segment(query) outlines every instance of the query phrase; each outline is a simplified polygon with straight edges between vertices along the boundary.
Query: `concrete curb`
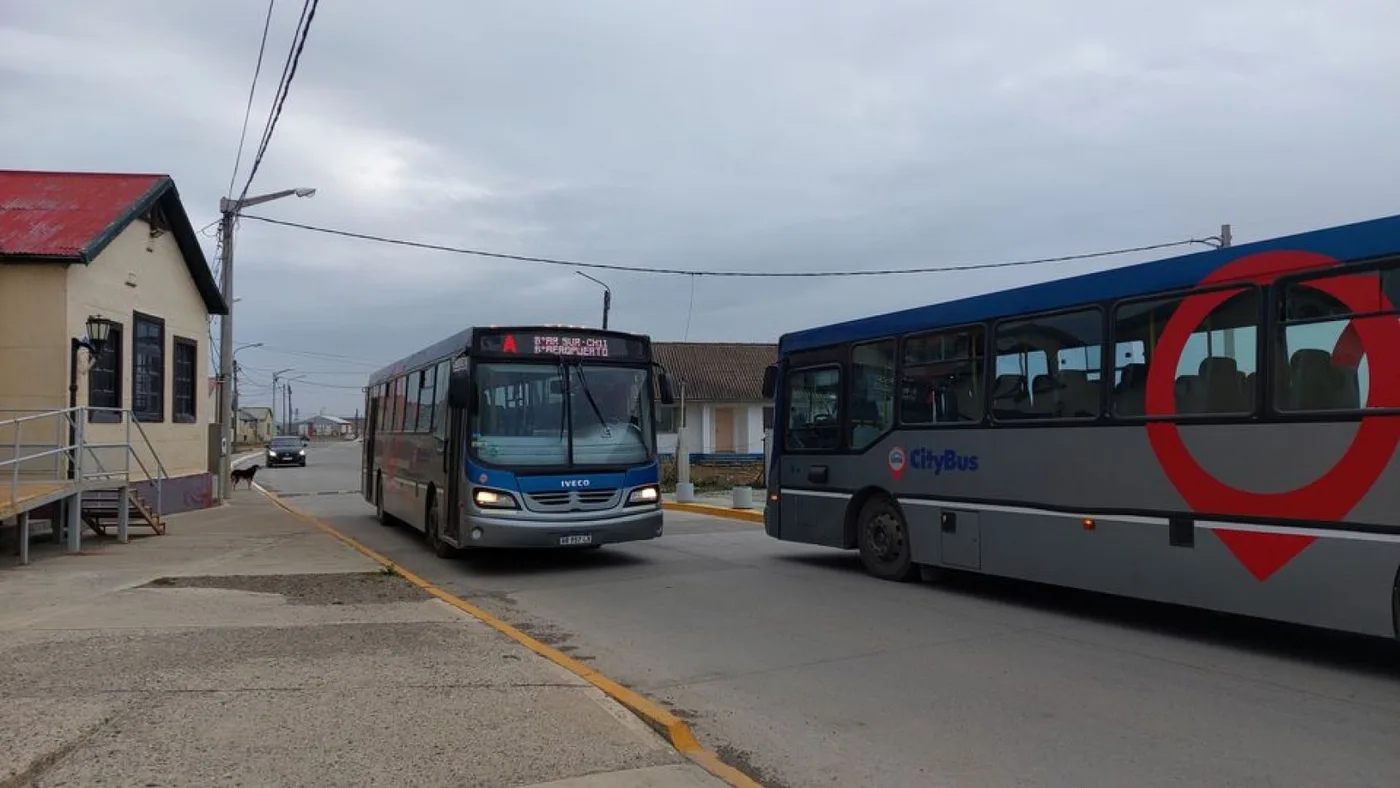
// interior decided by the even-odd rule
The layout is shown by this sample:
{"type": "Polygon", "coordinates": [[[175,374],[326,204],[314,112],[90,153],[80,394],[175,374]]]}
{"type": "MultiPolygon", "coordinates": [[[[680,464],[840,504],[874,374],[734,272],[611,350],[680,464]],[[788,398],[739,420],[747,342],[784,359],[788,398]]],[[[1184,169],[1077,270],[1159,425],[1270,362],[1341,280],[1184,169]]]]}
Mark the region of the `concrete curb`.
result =
{"type": "Polygon", "coordinates": [[[698,503],[683,503],[667,501],[663,501],[663,508],[667,509],[701,514],[760,524],[764,524],[764,515],[762,511],[736,509],[714,505],[698,503]]]}
{"type": "Polygon", "coordinates": [[[429,581],[395,564],[389,559],[318,518],[286,503],[280,496],[255,483],[254,487],[278,507],[320,529],[383,566],[391,569],[405,580],[460,611],[495,629],[535,653],[583,679],[662,733],[676,750],[710,774],[736,788],[764,788],[760,784],[736,768],[722,761],[717,754],[703,747],[687,724],[665,708],[641,694],[618,683],[585,664],[534,638],[485,610],[433,584],[429,581]]]}

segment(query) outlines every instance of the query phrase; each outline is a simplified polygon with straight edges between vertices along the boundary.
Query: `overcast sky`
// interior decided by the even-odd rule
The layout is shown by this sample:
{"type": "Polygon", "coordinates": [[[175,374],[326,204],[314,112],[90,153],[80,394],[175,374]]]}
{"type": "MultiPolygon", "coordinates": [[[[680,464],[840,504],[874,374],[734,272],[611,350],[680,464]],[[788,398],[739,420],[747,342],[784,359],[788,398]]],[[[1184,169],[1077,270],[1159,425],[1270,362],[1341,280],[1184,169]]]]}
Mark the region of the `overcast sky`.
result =
{"type": "MultiPolygon", "coordinates": [[[[265,205],[254,212],[286,220],[512,253],[684,268],[775,270],[850,269],[983,262],[1081,252],[1210,235],[1230,221],[1237,243],[1396,213],[1400,4],[1390,0],[1179,0],[1170,4],[1137,0],[769,2],[327,0],[319,8],[286,107],[251,193],[311,185],[317,196],[265,205]]],[[[168,3],[151,0],[0,0],[0,147],[6,167],[170,173],[198,227],[217,219],[217,199],[227,193],[266,6],[261,1],[168,3]]],[[[598,323],[602,291],[570,270],[382,246],[244,221],[237,236],[237,343],[265,342],[237,356],[248,372],[243,405],[269,398],[270,372],[290,366],[308,377],[293,386],[299,410],[352,414],[367,372],[472,323],[598,323]]],[[[788,330],[1132,262],[1116,258],[1072,264],[873,280],[730,280],[599,274],[614,290],[612,325],[666,340],[772,341],[788,330]]],[[[255,148],[302,4],[283,0],[277,6],[247,143],[255,148]]]]}

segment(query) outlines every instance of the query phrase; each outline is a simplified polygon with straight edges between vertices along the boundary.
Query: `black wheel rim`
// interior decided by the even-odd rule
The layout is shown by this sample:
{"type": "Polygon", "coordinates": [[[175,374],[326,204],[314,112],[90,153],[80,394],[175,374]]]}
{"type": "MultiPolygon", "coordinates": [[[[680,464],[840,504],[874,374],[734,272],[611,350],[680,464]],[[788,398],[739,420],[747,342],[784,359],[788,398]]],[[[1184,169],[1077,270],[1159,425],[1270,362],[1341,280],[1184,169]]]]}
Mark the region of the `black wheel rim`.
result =
{"type": "Polygon", "coordinates": [[[867,543],[871,555],[879,564],[893,564],[900,560],[905,547],[905,538],[903,525],[897,515],[886,510],[877,513],[867,521],[866,528],[867,543]]]}

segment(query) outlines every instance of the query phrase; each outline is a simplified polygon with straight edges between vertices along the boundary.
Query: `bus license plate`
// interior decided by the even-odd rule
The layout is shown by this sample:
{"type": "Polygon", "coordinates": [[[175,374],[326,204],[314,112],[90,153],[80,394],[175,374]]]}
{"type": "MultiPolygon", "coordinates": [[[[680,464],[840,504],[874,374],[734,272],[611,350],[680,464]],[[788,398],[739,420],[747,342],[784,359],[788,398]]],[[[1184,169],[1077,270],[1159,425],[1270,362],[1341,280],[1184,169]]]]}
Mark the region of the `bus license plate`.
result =
{"type": "Polygon", "coordinates": [[[570,545],[591,544],[591,534],[575,534],[560,537],[559,543],[561,546],[570,545]]]}

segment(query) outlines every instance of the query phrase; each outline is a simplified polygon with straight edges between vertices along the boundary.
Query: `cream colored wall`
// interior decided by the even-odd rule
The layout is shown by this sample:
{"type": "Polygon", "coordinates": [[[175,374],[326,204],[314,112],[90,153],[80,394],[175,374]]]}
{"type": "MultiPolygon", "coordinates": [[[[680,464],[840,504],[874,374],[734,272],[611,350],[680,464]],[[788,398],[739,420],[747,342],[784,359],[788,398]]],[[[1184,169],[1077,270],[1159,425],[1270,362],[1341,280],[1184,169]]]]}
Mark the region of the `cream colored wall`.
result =
{"type": "MultiPolygon", "coordinates": [[[[68,279],[67,322],[68,335],[81,336],[88,316],[96,313],[122,324],[122,408],[131,408],[133,365],[133,311],[165,320],[164,359],[164,420],[140,423],[168,473],[177,476],[208,471],[209,399],[206,395],[209,365],[208,312],[171,232],[151,239],[147,223],[137,219],[88,266],[71,266],[68,279]],[[196,411],[194,423],[173,423],[174,339],[178,336],[197,342],[194,403],[196,411]]],[[[126,441],[125,425],[87,424],[88,441],[110,443],[126,441]]],[[[132,440],[151,473],[156,471],[149,452],[133,426],[132,440]]],[[[86,369],[80,378],[79,403],[87,404],[86,369]]],[[[141,471],[133,461],[133,469],[138,477],[141,471]]]]}
{"type": "MultiPolygon", "coordinates": [[[[67,371],[68,348],[64,333],[65,312],[63,307],[66,278],[64,267],[56,264],[0,264],[0,409],[45,411],[67,407],[67,371]]],[[[0,421],[17,415],[0,413],[0,421]]]]}

